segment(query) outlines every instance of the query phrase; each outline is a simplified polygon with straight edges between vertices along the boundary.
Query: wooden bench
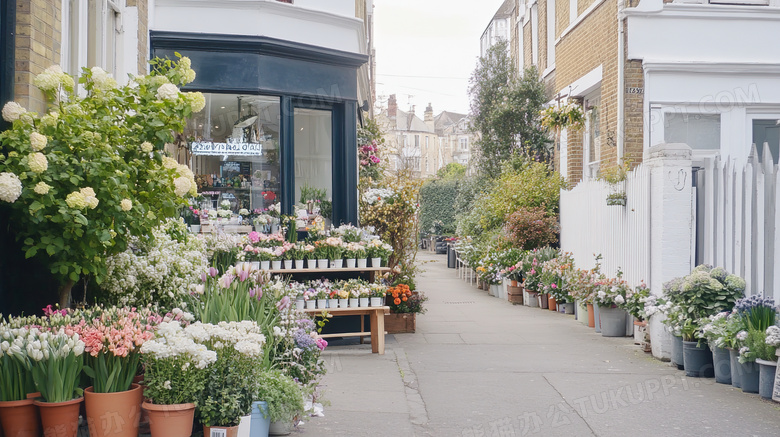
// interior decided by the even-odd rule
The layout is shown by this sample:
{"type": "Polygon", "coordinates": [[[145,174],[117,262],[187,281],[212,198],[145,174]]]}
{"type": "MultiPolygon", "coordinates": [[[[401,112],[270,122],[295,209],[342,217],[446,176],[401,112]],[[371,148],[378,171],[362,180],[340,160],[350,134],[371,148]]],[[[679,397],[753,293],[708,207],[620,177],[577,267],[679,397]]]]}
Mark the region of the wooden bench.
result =
{"type": "Polygon", "coordinates": [[[324,311],[333,316],[351,316],[358,315],[360,316],[369,315],[371,328],[369,332],[364,331],[363,317],[361,317],[361,332],[325,334],[320,336],[323,338],[346,337],[362,337],[371,335],[372,353],[377,353],[381,355],[385,353],[385,340],[384,315],[389,313],[391,309],[387,306],[381,306],[379,307],[336,308],[330,309],[307,309],[302,311],[311,314],[318,314],[324,311]]]}

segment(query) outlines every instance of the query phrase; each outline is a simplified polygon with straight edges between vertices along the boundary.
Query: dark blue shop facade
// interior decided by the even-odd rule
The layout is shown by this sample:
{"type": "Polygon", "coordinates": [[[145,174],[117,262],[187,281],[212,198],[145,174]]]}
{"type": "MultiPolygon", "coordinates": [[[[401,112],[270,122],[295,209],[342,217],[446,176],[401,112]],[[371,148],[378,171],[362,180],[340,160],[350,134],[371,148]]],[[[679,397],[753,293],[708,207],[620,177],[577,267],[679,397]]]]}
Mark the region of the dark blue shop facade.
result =
{"type": "Polygon", "coordinates": [[[151,31],[151,57],[175,59],[177,53],[190,58],[197,77],[184,90],[204,92],[207,107],[190,119],[184,133],[185,153],[178,159],[186,159],[200,182],[215,200],[230,199],[234,207],[265,208],[279,201],[284,213],[291,214],[303,191],[323,190],[332,202],[332,220],[334,224],[358,222],[358,197],[357,128],[360,112],[368,103],[358,101],[358,69],[369,59],[363,55],[266,37],[151,31]]]}

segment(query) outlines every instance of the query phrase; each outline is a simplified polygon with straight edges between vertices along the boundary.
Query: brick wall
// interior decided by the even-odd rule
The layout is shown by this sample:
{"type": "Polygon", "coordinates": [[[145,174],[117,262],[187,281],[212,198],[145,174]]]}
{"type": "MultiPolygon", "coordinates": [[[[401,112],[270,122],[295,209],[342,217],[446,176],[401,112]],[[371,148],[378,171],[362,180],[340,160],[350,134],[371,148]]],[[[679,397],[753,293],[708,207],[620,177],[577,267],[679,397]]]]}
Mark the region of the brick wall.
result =
{"type": "Polygon", "coordinates": [[[561,33],[569,26],[570,0],[556,0],[556,38],[560,37],[561,33]]]}
{"type": "MultiPolygon", "coordinates": [[[[564,37],[556,47],[556,84],[559,91],[564,90],[572,83],[600,65],[602,66],[601,99],[599,105],[600,129],[600,160],[602,166],[614,165],[617,158],[617,42],[617,2],[603,2],[576,27],[564,37]]],[[[575,183],[581,179],[582,171],[582,132],[571,132],[568,139],[568,180],[575,183]]],[[[585,10],[591,2],[581,2],[578,9],[585,10]]]]}
{"type": "Polygon", "coordinates": [[[530,20],[523,26],[524,40],[524,63],[523,63],[525,67],[532,65],[532,50],[533,46],[532,41],[531,25],[531,21],[530,20]]]}
{"type": "Polygon", "coordinates": [[[538,69],[541,74],[547,67],[547,13],[547,5],[549,0],[543,0],[538,2],[538,22],[539,28],[538,32],[539,40],[538,47],[539,51],[538,54],[538,69]]]}
{"type": "Polygon", "coordinates": [[[625,61],[624,74],[626,90],[630,89],[641,90],[641,93],[625,93],[624,116],[624,158],[635,164],[641,163],[643,157],[644,143],[643,135],[644,125],[644,78],[642,62],[639,60],[629,60],[627,54],[627,48],[628,28],[626,23],[624,38],[625,61]]]}
{"type": "Polygon", "coordinates": [[[14,100],[32,111],[43,112],[46,108],[44,95],[32,83],[34,76],[40,73],[51,65],[60,63],[61,49],[61,2],[42,0],[18,0],[16,12],[16,37],[14,91],[14,100]]]}
{"type": "MultiPolygon", "coordinates": [[[[149,44],[148,37],[149,33],[148,24],[148,16],[149,12],[148,5],[149,0],[133,0],[138,9],[138,48],[138,69],[137,74],[146,74],[148,71],[148,64],[149,54],[148,50],[149,44]]],[[[130,6],[130,1],[128,0],[127,5],[130,6]]]]}

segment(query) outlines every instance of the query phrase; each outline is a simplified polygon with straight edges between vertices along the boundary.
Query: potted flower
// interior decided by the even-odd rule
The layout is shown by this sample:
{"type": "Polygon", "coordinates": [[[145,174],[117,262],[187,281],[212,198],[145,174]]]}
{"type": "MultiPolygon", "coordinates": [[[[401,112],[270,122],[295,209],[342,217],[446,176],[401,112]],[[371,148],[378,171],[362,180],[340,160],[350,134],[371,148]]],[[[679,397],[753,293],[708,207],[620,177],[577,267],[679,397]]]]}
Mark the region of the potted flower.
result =
{"type": "Polygon", "coordinates": [[[331,246],[327,245],[324,241],[317,241],[314,245],[313,255],[317,262],[317,267],[321,269],[325,269],[329,268],[330,264],[329,258],[331,253],[331,246]]]}
{"type": "Polygon", "coordinates": [[[390,255],[393,251],[392,246],[383,242],[379,239],[372,239],[367,243],[366,248],[368,255],[371,259],[371,265],[374,269],[382,266],[382,262],[387,263],[390,255]]]}
{"type": "Polygon", "coordinates": [[[337,292],[338,302],[338,308],[347,308],[349,305],[349,299],[350,295],[348,289],[343,287],[343,284],[340,284],[338,289],[333,290],[337,292]]]}
{"type": "Polygon", "coordinates": [[[408,285],[404,283],[399,283],[387,290],[387,295],[386,300],[391,312],[385,315],[385,328],[388,333],[414,333],[416,330],[416,315],[426,312],[423,304],[427,299],[422,293],[412,291],[408,285]]]}
{"type": "Polygon", "coordinates": [[[317,308],[322,309],[327,309],[327,301],[330,297],[330,283],[326,280],[318,280],[310,282],[310,287],[315,290],[315,294],[314,299],[316,298],[317,308]]]}
{"type": "Polygon", "coordinates": [[[370,306],[374,307],[383,306],[385,298],[387,291],[387,287],[381,284],[377,283],[369,284],[369,290],[370,306]]]}
{"type": "Polygon", "coordinates": [[[306,309],[316,309],[317,291],[313,288],[310,287],[303,292],[303,296],[305,303],[306,309]]]}
{"type": "Polygon", "coordinates": [[[24,318],[10,319],[8,321],[0,319],[0,336],[3,340],[0,349],[0,422],[6,435],[36,435],[40,433],[37,408],[33,405],[34,399],[28,399],[27,395],[36,391],[32,373],[32,360],[27,353],[28,338],[30,331],[24,318]]]}
{"type": "Polygon", "coordinates": [[[649,348],[649,343],[644,343],[644,338],[646,333],[647,319],[647,315],[645,312],[645,306],[646,300],[650,295],[650,291],[646,284],[642,283],[633,289],[633,293],[628,294],[624,304],[620,306],[629,313],[628,314],[634,317],[634,340],[635,344],[646,344],[649,348]]]}
{"type": "Polygon", "coordinates": [[[343,264],[343,243],[340,237],[329,237],[324,240],[324,243],[327,249],[327,254],[328,259],[332,262],[334,268],[342,268],[343,264]]]}
{"type": "Polygon", "coordinates": [[[156,337],[144,343],[141,348],[142,360],[144,364],[145,400],[141,406],[148,413],[152,436],[187,437],[191,435],[193,422],[197,400],[205,386],[209,366],[217,360],[217,353],[207,349],[204,345],[196,343],[185,331],[178,321],[160,323],[156,328],[156,337]]]}
{"type": "Polygon", "coordinates": [[[216,351],[216,361],[208,367],[204,388],[198,397],[196,415],[198,420],[204,427],[204,437],[236,437],[241,418],[250,414],[253,397],[254,382],[263,368],[265,338],[258,323],[252,321],[222,322],[216,325],[196,322],[183,329],[196,343],[204,345],[210,350],[216,351]]]}
{"type": "Polygon", "coordinates": [[[313,244],[305,244],[303,247],[308,268],[313,269],[317,268],[317,263],[318,257],[317,259],[318,254],[314,252],[316,248],[313,244]]]}
{"type": "Polygon", "coordinates": [[[97,307],[82,312],[86,324],[74,326],[74,331],[78,333],[85,344],[86,355],[84,370],[93,385],[85,389],[85,401],[87,418],[91,436],[121,436],[134,437],[138,434],[139,415],[142,399],[142,393],[140,385],[132,383],[139,367],[141,345],[153,337],[153,328],[148,322],[148,315],[143,315],[134,308],[106,308],[97,307]],[[104,426],[101,420],[107,413],[122,418],[104,426]]]}
{"type": "Polygon", "coordinates": [[[265,270],[270,270],[271,266],[271,261],[277,260],[278,258],[273,248],[268,247],[260,247],[257,251],[257,255],[260,262],[260,269],[265,270]]]}
{"type": "Polygon", "coordinates": [[[358,242],[347,242],[344,247],[344,251],[343,255],[346,259],[346,267],[352,269],[356,267],[358,259],[365,259],[366,253],[363,245],[358,242]]]}
{"type": "Polygon", "coordinates": [[[714,376],[712,355],[706,342],[701,335],[700,320],[717,313],[731,308],[739,297],[743,296],[745,288],[745,283],[744,279],[729,274],[722,268],[713,268],[707,265],[699,265],[677,285],[666,290],[669,300],[681,308],[684,320],[681,331],[683,343],[683,358],[686,375],[694,377],[699,376],[714,376]]]}
{"type": "Polygon", "coordinates": [[[712,351],[714,371],[716,382],[724,384],[730,384],[738,388],[741,387],[741,376],[739,372],[737,335],[746,328],[738,314],[728,311],[724,311],[708,317],[700,321],[701,331],[701,336],[705,338],[712,351]]]}
{"type": "Polygon", "coordinates": [[[32,361],[32,376],[40,395],[34,402],[39,408],[44,435],[52,435],[56,433],[65,437],[73,437],[77,436],[80,404],[83,400],[83,391],[78,385],[83,366],[85,343],[70,328],[60,327],[49,331],[31,328],[28,335],[28,353],[32,361]]]}
{"type": "Polygon", "coordinates": [[[776,368],[775,348],[766,343],[767,329],[775,324],[777,315],[774,299],[754,296],[737,300],[734,310],[743,320],[747,330],[739,333],[736,337],[740,343],[739,361],[742,365],[741,387],[743,392],[758,393],[765,398],[770,398],[773,387],[769,382],[776,368]],[[764,385],[761,384],[762,374],[763,373],[764,385]]]}
{"type": "MultiPolygon", "coordinates": [[[[285,435],[290,433],[294,426],[294,419],[304,412],[303,394],[300,386],[292,378],[277,370],[267,370],[259,373],[254,389],[254,398],[260,400],[258,403],[262,404],[259,409],[262,413],[262,422],[261,429],[268,429],[268,433],[262,432],[258,435],[285,435]]],[[[253,416],[253,433],[255,425],[255,416],[253,416]]]]}

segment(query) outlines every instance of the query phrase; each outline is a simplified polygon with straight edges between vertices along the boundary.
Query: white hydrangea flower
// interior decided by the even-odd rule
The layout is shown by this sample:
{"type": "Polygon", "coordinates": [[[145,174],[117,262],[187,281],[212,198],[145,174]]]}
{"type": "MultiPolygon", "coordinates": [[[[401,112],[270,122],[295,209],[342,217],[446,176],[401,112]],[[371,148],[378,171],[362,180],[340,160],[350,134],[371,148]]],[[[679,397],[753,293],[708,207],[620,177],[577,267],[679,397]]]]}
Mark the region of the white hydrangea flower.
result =
{"type": "Polygon", "coordinates": [[[2,172],[0,175],[0,200],[10,203],[15,202],[21,194],[22,190],[22,183],[16,174],[9,172],[2,172]]]}
{"type": "Polygon", "coordinates": [[[90,209],[94,209],[99,205],[99,201],[96,197],[95,191],[90,187],[85,187],[80,190],[81,194],[83,194],[85,198],[86,206],[90,209]]]}
{"type": "Polygon", "coordinates": [[[40,195],[44,195],[48,193],[51,187],[47,184],[46,183],[41,181],[42,182],[39,182],[35,185],[34,190],[35,193],[40,195]]]}
{"type": "Polygon", "coordinates": [[[42,126],[55,126],[57,121],[59,118],[59,113],[55,112],[50,112],[50,113],[43,116],[40,121],[42,126]]]}
{"type": "Polygon", "coordinates": [[[191,188],[191,183],[189,179],[184,177],[179,177],[174,180],[174,191],[177,196],[183,197],[189,193],[191,188]]]}
{"type": "Polygon", "coordinates": [[[179,88],[172,84],[167,83],[160,86],[157,91],[156,97],[161,100],[174,100],[178,98],[180,92],[179,88]]]}
{"type": "Polygon", "coordinates": [[[177,161],[175,159],[165,156],[162,159],[162,163],[165,169],[178,169],[179,165],[177,161]]]}
{"type": "Polygon", "coordinates": [[[129,199],[124,199],[120,202],[120,206],[122,210],[123,211],[130,211],[132,208],[132,201],[129,199]]]}
{"type": "Polygon", "coordinates": [[[142,152],[147,153],[149,153],[153,151],[153,145],[149,142],[143,142],[140,147],[142,152]]]}
{"type": "Polygon", "coordinates": [[[195,113],[200,112],[204,108],[206,103],[204,95],[200,92],[189,92],[184,94],[185,98],[190,105],[192,112],[195,113]]]}
{"type": "Polygon", "coordinates": [[[28,111],[16,102],[11,101],[5,104],[2,110],[2,118],[8,122],[12,122],[18,120],[20,116],[28,111]]]}
{"type": "Polygon", "coordinates": [[[74,191],[66,196],[66,204],[71,208],[81,210],[86,208],[87,204],[86,197],[82,193],[78,191],[74,191]]]}
{"type": "Polygon", "coordinates": [[[30,136],[30,141],[31,147],[34,151],[38,152],[42,150],[46,147],[48,141],[46,136],[41,134],[37,132],[33,132],[30,136]]]}
{"type": "Polygon", "coordinates": [[[31,171],[37,173],[42,173],[47,170],[48,166],[48,161],[46,157],[43,153],[37,152],[28,156],[28,165],[31,171]]]}
{"type": "Polygon", "coordinates": [[[100,67],[92,67],[91,71],[92,73],[92,81],[94,84],[95,88],[102,91],[106,91],[117,87],[117,83],[115,79],[108,73],[100,67]]]}

